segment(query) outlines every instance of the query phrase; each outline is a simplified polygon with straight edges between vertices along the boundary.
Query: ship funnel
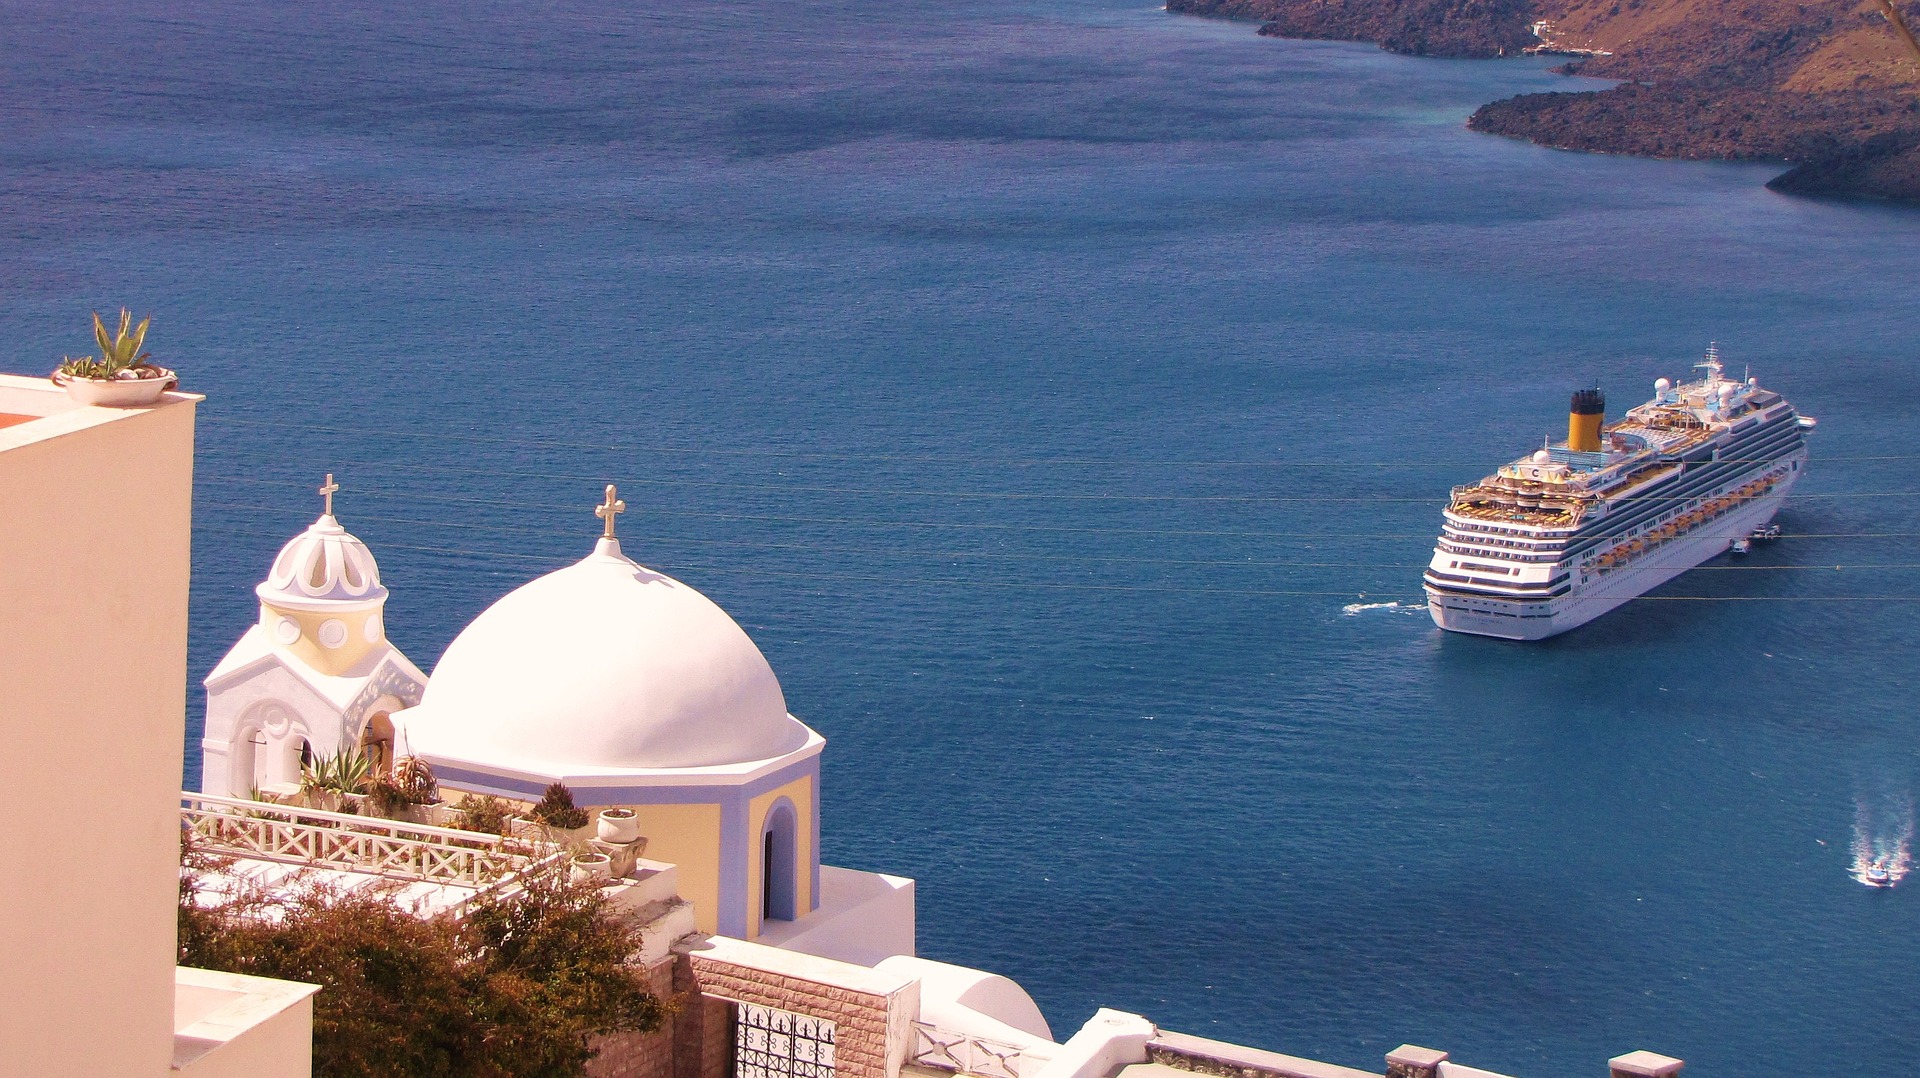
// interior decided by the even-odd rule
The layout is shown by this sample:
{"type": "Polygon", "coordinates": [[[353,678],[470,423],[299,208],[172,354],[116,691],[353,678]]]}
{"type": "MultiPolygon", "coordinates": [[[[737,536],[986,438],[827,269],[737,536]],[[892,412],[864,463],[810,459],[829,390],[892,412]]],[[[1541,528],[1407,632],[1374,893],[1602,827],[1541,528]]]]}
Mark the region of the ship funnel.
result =
{"type": "Polygon", "coordinates": [[[1572,395],[1569,419],[1568,449],[1579,452],[1596,452],[1601,450],[1601,432],[1605,403],[1603,395],[1598,388],[1576,390],[1572,395]]]}

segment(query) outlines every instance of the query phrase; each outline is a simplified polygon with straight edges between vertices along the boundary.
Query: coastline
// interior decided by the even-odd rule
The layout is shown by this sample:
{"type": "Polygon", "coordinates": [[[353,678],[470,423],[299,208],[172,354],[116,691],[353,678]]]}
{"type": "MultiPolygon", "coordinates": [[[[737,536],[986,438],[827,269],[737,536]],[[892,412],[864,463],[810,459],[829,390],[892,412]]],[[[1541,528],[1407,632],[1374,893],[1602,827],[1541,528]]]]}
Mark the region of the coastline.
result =
{"type": "MultiPolygon", "coordinates": [[[[1767,183],[1768,188],[1796,195],[1920,202],[1920,94],[1888,55],[1893,31],[1858,18],[1736,27],[1670,20],[1654,37],[1634,38],[1644,27],[1608,25],[1618,7],[1597,16],[1574,7],[1581,46],[1626,44],[1565,63],[1558,72],[1622,80],[1611,88],[1527,94],[1483,104],[1468,120],[1469,129],[1568,150],[1671,159],[1780,162],[1787,170],[1767,183]]],[[[1544,5],[1512,0],[1167,0],[1169,13],[1258,21],[1260,36],[1368,42],[1403,55],[1480,59],[1520,55],[1527,48],[1561,44],[1542,35],[1544,5]]]]}

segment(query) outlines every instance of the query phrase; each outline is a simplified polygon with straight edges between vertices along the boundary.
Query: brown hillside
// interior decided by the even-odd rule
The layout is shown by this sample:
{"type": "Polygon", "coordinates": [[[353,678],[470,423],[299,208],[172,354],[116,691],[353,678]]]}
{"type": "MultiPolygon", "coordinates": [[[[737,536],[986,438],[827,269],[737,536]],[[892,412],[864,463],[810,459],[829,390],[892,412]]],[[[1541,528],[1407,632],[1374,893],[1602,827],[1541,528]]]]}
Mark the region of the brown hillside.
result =
{"type": "Polygon", "coordinates": [[[1651,82],[1701,82],[1805,92],[1920,86],[1920,65],[1905,53],[1873,0],[1539,0],[1538,8],[1561,43],[1612,51],[1613,56],[1596,58],[1583,66],[1582,74],[1651,82]]]}
{"type": "MultiPolygon", "coordinates": [[[[1783,160],[1799,166],[1773,186],[1802,193],[1853,194],[1920,200],[1920,62],[1906,51],[1873,0],[1168,0],[1169,11],[1263,20],[1262,35],[1367,40],[1401,53],[1470,57],[1509,56],[1536,42],[1532,23],[1546,21],[1545,40],[1560,48],[1599,50],[1607,54],[1574,60],[1565,70],[1623,82],[1609,90],[1527,95],[1483,106],[1469,121],[1471,128],[1569,149],[1666,157],[1783,160]]],[[[1920,26],[1920,0],[1895,0],[1912,25],[1920,26]]]]}
{"type": "MultiPolygon", "coordinates": [[[[1528,95],[1484,106],[1468,121],[1473,128],[1564,148],[1668,157],[1784,160],[1798,166],[1771,185],[1795,193],[1854,195],[1920,200],[1920,68],[1872,0],[1536,0],[1556,44],[1610,51],[1568,66],[1582,74],[1624,80],[1624,85],[1597,93],[1528,95]]],[[[1918,0],[1898,0],[1910,22],[1920,15],[1918,0]]]]}

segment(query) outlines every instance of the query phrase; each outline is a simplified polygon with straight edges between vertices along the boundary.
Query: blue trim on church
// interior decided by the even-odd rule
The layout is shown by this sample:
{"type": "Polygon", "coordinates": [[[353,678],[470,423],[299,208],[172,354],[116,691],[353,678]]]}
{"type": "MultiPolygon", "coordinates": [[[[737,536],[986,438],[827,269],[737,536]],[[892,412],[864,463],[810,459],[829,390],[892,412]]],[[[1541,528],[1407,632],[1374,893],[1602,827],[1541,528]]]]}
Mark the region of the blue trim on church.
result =
{"type": "MultiPolygon", "coordinates": [[[[808,778],[812,796],[808,871],[810,878],[808,913],[820,907],[820,754],[814,753],[743,785],[667,786],[593,786],[573,789],[577,806],[587,809],[612,805],[711,804],[721,808],[721,826],[716,927],[721,934],[745,939],[748,928],[750,868],[761,855],[756,835],[749,835],[751,799],[801,778],[808,778]]],[[[546,783],[446,765],[434,768],[441,779],[457,786],[520,800],[538,800],[544,793],[546,783]]]]}

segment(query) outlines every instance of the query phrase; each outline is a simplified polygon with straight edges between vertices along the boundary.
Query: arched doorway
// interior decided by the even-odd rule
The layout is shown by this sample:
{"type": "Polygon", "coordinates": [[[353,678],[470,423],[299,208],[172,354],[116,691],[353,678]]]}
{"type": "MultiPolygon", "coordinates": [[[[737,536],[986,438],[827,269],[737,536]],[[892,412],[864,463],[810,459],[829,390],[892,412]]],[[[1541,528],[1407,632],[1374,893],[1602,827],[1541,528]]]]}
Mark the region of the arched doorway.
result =
{"type": "Polygon", "coordinates": [[[763,828],[761,876],[762,886],[762,920],[794,920],[796,916],[796,891],[797,813],[791,802],[783,798],[768,811],[763,828]]]}
{"type": "Polygon", "coordinates": [[[369,718],[360,740],[360,751],[368,762],[370,774],[376,776],[389,775],[393,764],[394,727],[387,711],[377,711],[369,718]]]}

